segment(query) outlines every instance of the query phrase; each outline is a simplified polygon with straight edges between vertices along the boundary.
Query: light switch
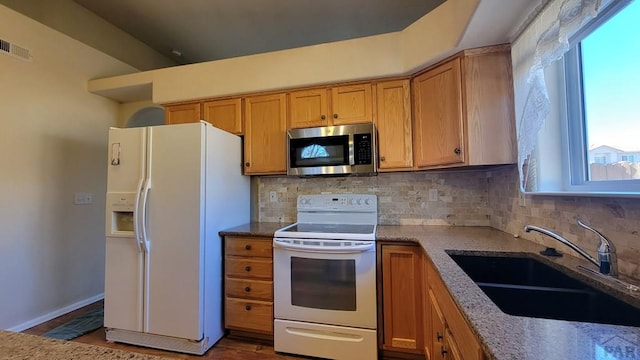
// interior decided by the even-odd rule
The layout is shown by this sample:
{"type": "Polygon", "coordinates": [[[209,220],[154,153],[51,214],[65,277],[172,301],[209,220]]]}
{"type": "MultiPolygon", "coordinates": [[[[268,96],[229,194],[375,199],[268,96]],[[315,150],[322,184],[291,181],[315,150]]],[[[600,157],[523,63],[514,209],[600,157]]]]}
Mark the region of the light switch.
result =
{"type": "Polygon", "coordinates": [[[92,204],[93,202],[93,194],[91,193],[84,193],[80,192],[74,194],[74,204],[77,205],[85,205],[92,204]]]}

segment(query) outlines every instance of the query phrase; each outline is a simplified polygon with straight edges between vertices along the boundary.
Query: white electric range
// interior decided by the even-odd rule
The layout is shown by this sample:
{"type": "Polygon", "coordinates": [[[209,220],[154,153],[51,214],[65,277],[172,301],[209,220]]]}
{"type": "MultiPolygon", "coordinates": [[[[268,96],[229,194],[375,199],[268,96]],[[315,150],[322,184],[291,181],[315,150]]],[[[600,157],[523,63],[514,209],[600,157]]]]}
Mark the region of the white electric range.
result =
{"type": "Polygon", "coordinates": [[[335,359],[353,359],[356,354],[359,359],[377,359],[376,314],[376,265],[375,238],[377,223],[377,199],[376,195],[356,194],[322,194],[318,195],[299,195],[297,203],[297,222],[276,231],[274,235],[274,350],[282,352],[335,359]]]}

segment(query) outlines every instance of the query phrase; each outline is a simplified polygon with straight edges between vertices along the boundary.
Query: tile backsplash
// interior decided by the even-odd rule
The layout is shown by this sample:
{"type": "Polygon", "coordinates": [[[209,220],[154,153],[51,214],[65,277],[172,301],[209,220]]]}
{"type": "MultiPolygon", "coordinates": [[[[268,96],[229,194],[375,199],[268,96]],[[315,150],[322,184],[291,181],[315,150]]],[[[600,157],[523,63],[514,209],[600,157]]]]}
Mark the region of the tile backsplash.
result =
{"type": "Polygon", "coordinates": [[[617,249],[620,272],[640,280],[640,199],[593,197],[521,196],[519,192],[517,167],[512,165],[476,170],[461,170],[383,173],[370,177],[348,177],[304,178],[280,176],[270,177],[254,177],[254,189],[256,193],[254,217],[259,221],[292,223],[296,218],[296,198],[300,194],[339,193],[364,193],[378,195],[379,224],[482,226],[489,226],[556,249],[566,253],[571,252],[568,248],[555,240],[537,233],[525,233],[521,230],[527,223],[552,229],[577,244],[595,257],[598,242],[593,234],[576,225],[577,218],[582,220],[601,232],[613,242],[617,249]],[[272,199],[270,195],[273,191],[276,196],[272,199]]]}
{"type": "Polygon", "coordinates": [[[447,172],[421,172],[381,173],[376,176],[366,177],[317,177],[309,178],[287,177],[258,177],[258,221],[273,221],[294,222],[296,218],[296,202],[298,194],[342,193],[355,193],[374,194],[378,196],[379,224],[405,224],[409,225],[422,224],[476,226],[489,226],[488,192],[487,171],[449,171],[447,172]],[[276,202],[271,202],[270,193],[276,191],[276,202]],[[429,198],[429,190],[437,197],[429,198]]]}
{"type": "Polygon", "coordinates": [[[490,226],[508,233],[517,234],[524,238],[546,246],[554,247],[559,251],[566,253],[573,251],[559,242],[547,236],[537,233],[523,233],[522,228],[528,224],[537,225],[554,231],[573,242],[593,256],[597,257],[598,238],[593,234],[575,223],[580,220],[597,230],[612,241],[617,250],[619,272],[640,280],[640,199],[600,197],[526,196],[522,197],[518,188],[518,174],[516,166],[492,171],[488,178],[490,226]]]}

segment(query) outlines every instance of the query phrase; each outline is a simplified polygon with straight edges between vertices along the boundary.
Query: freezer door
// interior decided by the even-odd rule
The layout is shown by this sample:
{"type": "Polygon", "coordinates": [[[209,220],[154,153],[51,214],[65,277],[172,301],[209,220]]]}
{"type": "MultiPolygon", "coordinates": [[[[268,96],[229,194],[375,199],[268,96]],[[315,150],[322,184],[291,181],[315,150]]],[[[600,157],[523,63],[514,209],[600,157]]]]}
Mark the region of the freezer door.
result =
{"type": "Polygon", "coordinates": [[[146,203],[146,214],[148,249],[146,264],[146,331],[155,334],[197,340],[202,339],[203,333],[204,219],[204,195],[205,155],[204,151],[205,131],[204,124],[196,123],[153,127],[149,129],[149,170],[150,187],[146,203]]]}
{"type": "Polygon", "coordinates": [[[109,134],[109,145],[106,214],[105,302],[105,315],[104,322],[106,327],[135,331],[143,331],[143,284],[144,256],[136,232],[139,225],[136,219],[138,211],[137,207],[140,193],[139,189],[144,180],[146,168],[146,131],[143,127],[134,129],[110,129],[109,134]]]}
{"type": "Polygon", "coordinates": [[[106,253],[104,315],[104,327],[134,331],[143,332],[143,254],[138,251],[134,238],[116,237],[106,239],[106,253]]]}

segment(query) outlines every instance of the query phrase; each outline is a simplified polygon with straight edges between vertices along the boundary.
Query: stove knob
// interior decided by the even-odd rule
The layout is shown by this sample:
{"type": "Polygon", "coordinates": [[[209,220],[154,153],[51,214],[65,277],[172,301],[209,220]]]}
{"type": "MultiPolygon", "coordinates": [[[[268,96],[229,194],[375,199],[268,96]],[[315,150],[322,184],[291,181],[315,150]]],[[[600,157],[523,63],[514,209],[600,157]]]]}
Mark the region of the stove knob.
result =
{"type": "Polygon", "coordinates": [[[357,199],[357,204],[360,205],[362,204],[362,199],[357,199]]]}
{"type": "Polygon", "coordinates": [[[366,199],[365,202],[366,205],[370,205],[371,203],[370,199],[366,199]]]}
{"type": "Polygon", "coordinates": [[[355,203],[355,199],[349,199],[348,203],[350,204],[348,205],[354,205],[355,203]]]}

